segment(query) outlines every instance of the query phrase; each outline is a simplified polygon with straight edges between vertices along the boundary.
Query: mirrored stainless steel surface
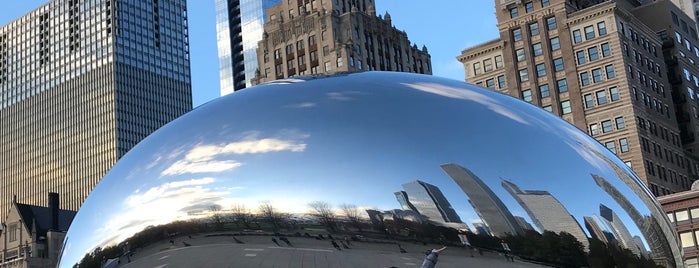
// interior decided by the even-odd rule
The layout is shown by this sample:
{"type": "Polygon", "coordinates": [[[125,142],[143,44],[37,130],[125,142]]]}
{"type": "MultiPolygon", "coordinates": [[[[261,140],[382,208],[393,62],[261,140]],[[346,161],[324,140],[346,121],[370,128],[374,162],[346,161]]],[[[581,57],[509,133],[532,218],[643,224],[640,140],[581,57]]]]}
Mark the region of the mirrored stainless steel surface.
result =
{"type": "Polygon", "coordinates": [[[205,104],[152,134],[119,161],[92,192],[76,216],[66,238],[59,267],[98,267],[102,264],[132,267],[403,267],[431,261],[436,254],[426,255],[427,250],[448,246],[436,258],[439,268],[490,265],[497,267],[574,266],[610,267],[610,255],[634,265],[682,266],[681,254],[675,234],[657,202],[626,165],[599,143],[571,125],[541,109],[510,97],[460,82],[431,76],[388,72],[369,72],[320,78],[286,80],[250,88],[205,104]]]}

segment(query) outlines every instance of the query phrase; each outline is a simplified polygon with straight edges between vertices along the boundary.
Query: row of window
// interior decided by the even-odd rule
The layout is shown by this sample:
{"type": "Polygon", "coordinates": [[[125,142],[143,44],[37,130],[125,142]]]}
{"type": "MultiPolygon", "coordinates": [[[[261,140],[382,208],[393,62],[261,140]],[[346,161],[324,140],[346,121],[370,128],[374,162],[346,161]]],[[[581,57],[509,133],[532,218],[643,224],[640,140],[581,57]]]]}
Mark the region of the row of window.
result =
{"type": "MultiPolygon", "coordinates": [[[[496,89],[496,85],[497,89],[501,89],[506,88],[507,84],[506,85],[506,80],[504,75],[500,75],[495,78],[487,79],[485,83],[485,87],[492,89],[496,89]],[[497,79],[497,86],[496,84],[496,78],[497,79]]],[[[479,82],[475,84],[481,86],[482,86],[484,82],[479,82]]]]}
{"type": "Polygon", "coordinates": [[[634,101],[639,101],[639,94],[641,99],[643,102],[644,106],[655,111],[661,115],[663,115],[670,119],[671,115],[668,104],[664,104],[661,100],[651,96],[650,94],[646,94],[643,90],[638,90],[634,87],[632,87],[632,94],[634,101]]]}
{"type": "Polygon", "coordinates": [[[475,75],[478,75],[484,72],[488,72],[493,70],[493,66],[497,69],[503,68],[504,64],[503,59],[501,55],[498,55],[493,58],[484,59],[482,62],[477,62],[473,63],[473,70],[475,75]]]}
{"type": "Polygon", "coordinates": [[[597,91],[593,94],[594,93],[586,94],[584,96],[584,103],[586,109],[593,108],[596,104],[597,106],[606,104],[610,102],[616,101],[620,99],[619,91],[616,86],[605,90],[601,90],[597,91]]]}
{"type": "Polygon", "coordinates": [[[641,35],[639,38],[639,34],[635,31],[633,29],[630,25],[629,27],[629,31],[626,31],[626,27],[623,22],[619,21],[619,28],[620,28],[623,35],[635,42],[638,46],[642,47],[647,51],[652,54],[656,57],[658,57],[656,46],[651,44],[651,42],[643,36],[641,35]]]}
{"type": "Polygon", "coordinates": [[[598,135],[601,133],[607,133],[612,132],[616,127],[616,130],[620,130],[625,128],[625,122],[623,116],[622,117],[618,117],[613,120],[605,120],[599,123],[594,123],[589,125],[590,136],[594,136],[598,135]]]}
{"type": "MultiPolygon", "coordinates": [[[[536,43],[531,46],[531,50],[534,57],[540,56],[543,55],[543,48],[541,42],[537,42],[539,43],[536,43]]],[[[550,44],[551,51],[556,51],[560,49],[560,41],[558,37],[554,37],[549,39],[549,46],[550,44]]],[[[517,62],[520,62],[526,60],[526,53],[524,48],[520,48],[515,50],[515,51],[517,62]]]]}
{"type": "Polygon", "coordinates": [[[679,185],[684,188],[688,188],[689,184],[687,176],[685,176],[673,170],[660,165],[661,164],[655,164],[651,161],[646,159],[645,161],[646,165],[646,170],[649,175],[656,176],[664,181],[670,182],[676,185],[679,185]],[[670,178],[668,181],[668,177],[670,178]]]}
{"type": "Polygon", "coordinates": [[[617,141],[615,140],[604,142],[605,147],[613,153],[616,154],[621,153],[625,153],[629,151],[629,146],[627,138],[623,138],[618,140],[618,151],[617,148],[617,141]]]}
{"type": "Polygon", "coordinates": [[[586,86],[592,83],[596,83],[601,82],[605,79],[602,73],[604,73],[607,79],[611,79],[615,77],[615,73],[613,65],[606,65],[603,72],[602,68],[596,68],[591,70],[591,72],[586,71],[579,74],[580,82],[580,86],[586,86]],[[590,76],[591,73],[591,78],[590,76]]]}
{"type": "Polygon", "coordinates": [[[695,28],[688,26],[687,22],[683,20],[678,18],[677,14],[676,14],[672,11],[671,10],[671,14],[673,22],[676,26],[681,26],[682,30],[686,33],[690,34],[694,40],[697,40],[697,34],[695,28]]]}
{"type": "MultiPolygon", "coordinates": [[[[537,78],[544,77],[547,73],[545,63],[540,63],[535,65],[536,75],[537,78]]],[[[554,72],[560,72],[564,70],[564,66],[563,59],[561,58],[557,58],[552,61],[553,67],[554,72]]],[[[529,73],[527,68],[523,68],[518,71],[520,80],[520,82],[524,82],[529,81],[529,73]]]]}
{"type": "MultiPolygon", "coordinates": [[[[607,34],[606,23],[603,21],[596,24],[597,31],[595,31],[595,25],[588,25],[583,28],[585,40],[590,40],[595,38],[597,33],[598,36],[602,36],[607,34]]],[[[579,29],[575,29],[577,30],[573,30],[573,40],[575,44],[583,42],[583,32],[579,29]]]]}
{"type": "MultiPolygon", "coordinates": [[[[529,31],[529,36],[531,37],[539,35],[540,33],[539,23],[537,22],[533,22],[526,25],[529,31]]],[[[557,29],[557,26],[555,17],[550,17],[545,19],[546,25],[546,30],[549,31],[557,29]]],[[[522,29],[521,28],[517,28],[512,30],[511,29],[512,37],[515,42],[520,41],[523,39],[522,29]]]]}
{"type": "Polygon", "coordinates": [[[679,148],[681,145],[681,141],[679,135],[670,131],[666,128],[658,125],[650,119],[645,119],[639,116],[637,118],[638,127],[643,130],[648,130],[652,134],[660,137],[664,140],[671,143],[679,148]]]}
{"type": "Polygon", "coordinates": [[[578,65],[580,65],[600,59],[600,49],[602,57],[607,57],[611,55],[611,51],[608,43],[604,43],[599,46],[600,47],[596,46],[590,47],[585,50],[581,50],[576,52],[576,56],[578,65]],[[587,51],[587,56],[585,55],[587,51]]]}
{"type": "MultiPolygon", "coordinates": [[[[530,13],[534,11],[534,3],[535,2],[531,1],[530,2],[524,3],[524,9],[526,13],[530,13]]],[[[515,18],[519,16],[519,10],[517,6],[514,6],[509,9],[510,18],[515,18]]],[[[550,4],[549,0],[540,0],[539,2],[541,8],[548,7],[550,4]]]]}

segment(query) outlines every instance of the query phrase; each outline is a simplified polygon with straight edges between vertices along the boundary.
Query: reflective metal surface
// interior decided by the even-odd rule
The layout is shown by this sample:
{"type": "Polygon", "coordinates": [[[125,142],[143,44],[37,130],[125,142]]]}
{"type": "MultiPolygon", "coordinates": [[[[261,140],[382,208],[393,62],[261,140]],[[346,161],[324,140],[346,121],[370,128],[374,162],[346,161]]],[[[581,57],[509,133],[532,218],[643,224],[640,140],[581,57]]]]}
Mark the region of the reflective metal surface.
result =
{"type": "Polygon", "coordinates": [[[660,207],[627,166],[596,141],[574,127],[543,110],[510,97],[460,82],[430,76],[401,73],[370,72],[322,78],[286,80],[251,88],[221,98],[192,111],[154,133],[121,159],[96,187],[77,214],[66,239],[60,267],[93,267],[102,264],[130,267],[406,267],[433,261],[436,254],[426,255],[426,250],[446,247],[436,260],[439,267],[455,267],[493,265],[497,267],[560,266],[608,267],[621,264],[681,266],[681,254],[675,234],[660,207]]]}

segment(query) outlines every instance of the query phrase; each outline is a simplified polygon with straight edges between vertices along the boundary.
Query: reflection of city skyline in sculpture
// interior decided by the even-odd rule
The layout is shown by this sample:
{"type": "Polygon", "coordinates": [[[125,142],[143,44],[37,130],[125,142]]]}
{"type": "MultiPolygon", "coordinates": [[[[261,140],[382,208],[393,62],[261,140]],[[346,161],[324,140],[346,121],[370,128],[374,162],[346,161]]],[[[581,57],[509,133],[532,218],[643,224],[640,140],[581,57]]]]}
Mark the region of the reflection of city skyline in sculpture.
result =
{"type": "Polygon", "coordinates": [[[522,229],[526,231],[527,230],[535,231],[535,230],[532,225],[528,222],[523,217],[519,216],[514,216],[515,219],[522,229]]]}
{"type": "Polygon", "coordinates": [[[474,227],[475,232],[480,235],[485,235],[492,236],[492,235],[488,227],[488,226],[481,222],[473,222],[472,224],[474,227]]]}
{"type": "Polygon", "coordinates": [[[648,245],[651,257],[657,261],[669,261],[677,263],[682,263],[682,254],[677,246],[679,242],[676,236],[667,235],[675,233],[674,229],[665,218],[663,211],[658,202],[651,198],[652,194],[637,180],[630,175],[634,173],[623,171],[620,166],[615,164],[607,157],[602,154],[598,151],[585,145],[580,144],[600,159],[602,159],[620,180],[635,193],[648,208],[655,208],[649,210],[651,215],[643,216],[627,198],[613,185],[606,179],[597,175],[591,174],[596,183],[616,201],[628,214],[636,225],[640,230],[648,245]],[[667,256],[673,256],[675,260],[666,260],[667,256]],[[676,245],[671,247],[671,242],[676,245]]]}
{"type": "Polygon", "coordinates": [[[591,216],[585,216],[584,219],[585,225],[592,238],[596,239],[604,243],[608,244],[616,241],[615,237],[612,230],[608,226],[605,220],[600,218],[596,213],[591,216]]]}
{"type": "Polygon", "coordinates": [[[537,228],[541,231],[551,231],[555,233],[566,232],[574,236],[587,249],[589,245],[588,239],[580,225],[565,207],[553,196],[548,191],[531,190],[523,191],[515,184],[507,180],[503,180],[502,185],[524,209],[532,220],[537,228]]]}
{"type": "Polygon", "coordinates": [[[612,229],[617,239],[623,247],[630,250],[639,257],[640,255],[640,250],[637,246],[632,236],[627,228],[622,221],[614,211],[608,207],[600,203],[600,215],[612,229]]]}
{"type": "Polygon", "coordinates": [[[416,180],[402,185],[405,191],[397,192],[395,194],[398,201],[403,209],[409,209],[413,210],[421,215],[428,217],[430,221],[449,223],[461,223],[461,219],[438,187],[428,183],[418,180],[416,180]]]}
{"type": "Polygon", "coordinates": [[[523,234],[523,230],[506,206],[484,182],[469,170],[463,167],[453,163],[439,165],[447,173],[469,198],[469,202],[494,236],[501,237],[508,235],[519,235],[523,234]]]}

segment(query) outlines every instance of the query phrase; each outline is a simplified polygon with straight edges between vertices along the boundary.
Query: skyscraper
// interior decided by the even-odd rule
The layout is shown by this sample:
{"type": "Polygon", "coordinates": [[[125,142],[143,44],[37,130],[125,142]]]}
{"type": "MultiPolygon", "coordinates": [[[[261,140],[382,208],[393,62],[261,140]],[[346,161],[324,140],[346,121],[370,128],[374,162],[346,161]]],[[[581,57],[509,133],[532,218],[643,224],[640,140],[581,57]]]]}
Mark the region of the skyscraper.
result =
{"type": "MultiPolygon", "coordinates": [[[[461,223],[461,219],[456,213],[449,202],[438,187],[419,180],[418,180],[401,185],[405,190],[407,199],[408,209],[416,209],[418,213],[429,218],[430,221],[450,223],[448,222],[461,223]]],[[[400,195],[396,194],[397,198],[400,195]]]]}
{"type": "Polygon", "coordinates": [[[190,110],[192,106],[186,8],[186,0],[158,1],[116,0],[82,1],[74,0],[54,0],[0,28],[0,179],[0,218],[7,214],[14,194],[19,202],[31,205],[43,205],[48,191],[60,193],[62,209],[77,210],[90,191],[113,164],[139,141],[161,126],[190,110]]]}
{"type": "Polygon", "coordinates": [[[588,249],[589,243],[587,237],[579,224],[566,208],[553,196],[548,191],[533,191],[531,190],[523,191],[515,184],[509,181],[503,180],[502,185],[524,209],[540,231],[551,231],[555,233],[566,232],[572,235],[588,249]]]}
{"type": "Polygon", "coordinates": [[[440,166],[462,190],[467,195],[472,206],[494,236],[501,237],[508,235],[518,235],[523,234],[522,228],[506,206],[484,182],[469,170],[462,167],[456,164],[451,163],[440,165],[440,166]]]}
{"type": "MultiPolygon", "coordinates": [[[[496,0],[496,9],[500,38],[464,50],[457,59],[464,64],[466,80],[519,98],[559,116],[588,133],[624,161],[657,196],[688,189],[691,182],[697,178],[696,166],[699,150],[689,151],[685,145],[690,145],[697,140],[697,132],[691,125],[698,121],[690,108],[698,97],[690,93],[699,89],[699,84],[694,83],[694,76],[674,71],[673,62],[686,66],[692,61],[699,61],[699,54],[695,54],[694,48],[699,42],[691,19],[673,5],[662,5],[657,1],[618,0],[612,1],[588,0],[536,0],[532,1],[496,0]],[[665,50],[675,37],[675,32],[664,29],[669,25],[676,30],[680,24],[681,45],[691,49],[665,50]],[[651,27],[651,20],[658,20],[657,27],[651,27]]],[[[693,67],[686,70],[699,70],[693,67]]]]}
{"type": "Polygon", "coordinates": [[[394,196],[395,194],[397,200],[401,206],[401,209],[406,210],[418,211],[417,210],[417,209],[410,201],[408,195],[405,191],[399,191],[394,193],[394,196]]]}
{"type": "Polygon", "coordinates": [[[216,28],[219,59],[220,91],[222,96],[247,87],[251,85],[251,79],[255,78],[255,73],[258,68],[257,58],[257,49],[258,43],[263,37],[263,26],[267,17],[266,10],[271,6],[281,2],[281,0],[216,0],[216,28]]]}
{"type": "Polygon", "coordinates": [[[612,229],[618,241],[627,249],[631,250],[636,255],[640,256],[641,250],[637,245],[633,237],[630,233],[628,229],[623,222],[613,210],[602,204],[600,204],[600,216],[607,221],[607,223],[612,229]]]}
{"type": "Polygon", "coordinates": [[[388,13],[377,17],[373,0],[349,0],[327,1],[289,0],[273,6],[268,10],[264,31],[264,36],[258,48],[259,75],[254,79],[253,84],[299,75],[330,74],[341,72],[354,72],[378,70],[432,74],[431,59],[426,47],[419,48],[409,40],[406,33],[395,28],[388,13]]]}

